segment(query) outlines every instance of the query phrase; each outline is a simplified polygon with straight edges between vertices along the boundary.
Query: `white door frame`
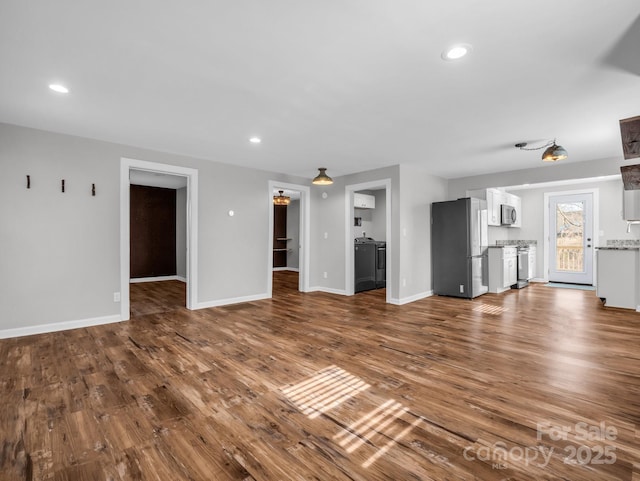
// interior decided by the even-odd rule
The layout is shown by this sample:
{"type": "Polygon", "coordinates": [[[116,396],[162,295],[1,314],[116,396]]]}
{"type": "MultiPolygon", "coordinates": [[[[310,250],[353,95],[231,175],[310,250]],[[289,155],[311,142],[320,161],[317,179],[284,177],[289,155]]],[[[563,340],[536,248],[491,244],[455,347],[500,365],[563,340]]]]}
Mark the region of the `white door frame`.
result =
{"type": "Polygon", "coordinates": [[[544,193],[544,204],[543,208],[544,218],[544,227],[543,238],[545,254],[544,255],[544,261],[543,280],[549,283],[549,270],[550,240],[549,218],[550,212],[550,198],[557,196],[581,194],[592,194],[593,238],[592,246],[593,266],[593,285],[596,285],[597,274],[596,249],[599,243],[599,188],[584,189],[569,191],[553,191],[544,193]]]}
{"type": "Polygon", "coordinates": [[[197,309],[198,249],[198,170],[184,167],[126,158],[121,158],[120,177],[120,284],[121,306],[121,320],[130,320],[130,299],[129,295],[130,271],[130,183],[129,173],[131,169],[157,173],[176,175],[186,177],[187,181],[187,264],[186,268],[187,288],[186,305],[187,309],[197,309]]]}
{"type": "Polygon", "coordinates": [[[309,292],[310,240],[310,188],[309,186],[269,180],[268,185],[269,224],[268,237],[267,270],[267,292],[268,298],[272,298],[273,286],[273,235],[274,223],[273,192],[278,189],[300,191],[300,223],[299,256],[299,292],[309,292]]]}
{"type": "Polygon", "coordinates": [[[346,200],[345,205],[346,210],[345,215],[346,222],[345,227],[345,291],[348,296],[354,295],[355,288],[354,269],[354,241],[355,231],[353,223],[354,215],[354,193],[358,191],[384,188],[386,195],[385,201],[386,205],[386,223],[385,227],[386,249],[386,303],[391,303],[392,295],[392,256],[393,248],[391,230],[391,219],[392,215],[391,204],[391,179],[388,178],[364,183],[345,185],[345,196],[346,200]]]}

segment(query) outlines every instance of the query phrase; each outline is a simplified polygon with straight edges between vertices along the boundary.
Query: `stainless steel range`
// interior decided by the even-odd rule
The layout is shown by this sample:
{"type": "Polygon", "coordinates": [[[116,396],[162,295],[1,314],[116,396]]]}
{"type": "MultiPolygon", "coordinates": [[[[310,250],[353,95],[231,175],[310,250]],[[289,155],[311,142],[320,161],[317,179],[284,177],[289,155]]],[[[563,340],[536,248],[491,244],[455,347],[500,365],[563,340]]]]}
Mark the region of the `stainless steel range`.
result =
{"type": "Polygon", "coordinates": [[[536,257],[536,245],[519,245],[517,250],[518,254],[518,282],[513,287],[519,289],[528,286],[531,279],[535,277],[536,257]]]}

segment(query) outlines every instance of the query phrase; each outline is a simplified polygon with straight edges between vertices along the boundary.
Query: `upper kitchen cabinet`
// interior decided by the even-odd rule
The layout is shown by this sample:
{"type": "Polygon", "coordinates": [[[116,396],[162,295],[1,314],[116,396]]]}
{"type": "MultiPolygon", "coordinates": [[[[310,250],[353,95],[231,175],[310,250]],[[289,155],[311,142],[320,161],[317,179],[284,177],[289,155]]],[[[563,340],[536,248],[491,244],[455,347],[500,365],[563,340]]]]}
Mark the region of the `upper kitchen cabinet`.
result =
{"type": "Polygon", "coordinates": [[[501,226],[501,206],[503,203],[503,192],[497,189],[491,188],[486,190],[486,194],[488,217],[488,226],[501,226]]]}
{"type": "Polygon", "coordinates": [[[487,208],[488,226],[494,226],[521,227],[521,198],[513,194],[508,193],[496,188],[489,188],[485,189],[467,191],[468,196],[477,198],[486,199],[487,203],[487,208]],[[516,221],[512,224],[502,224],[502,206],[507,205],[514,208],[516,215],[516,221]]]}
{"type": "Polygon", "coordinates": [[[354,208],[371,209],[375,209],[375,196],[371,195],[358,193],[354,193],[354,208]]]}
{"type": "Polygon", "coordinates": [[[515,209],[516,215],[516,219],[514,223],[508,227],[521,227],[521,213],[522,209],[521,204],[521,198],[515,195],[508,193],[503,193],[504,199],[503,203],[511,206],[515,209]]]}

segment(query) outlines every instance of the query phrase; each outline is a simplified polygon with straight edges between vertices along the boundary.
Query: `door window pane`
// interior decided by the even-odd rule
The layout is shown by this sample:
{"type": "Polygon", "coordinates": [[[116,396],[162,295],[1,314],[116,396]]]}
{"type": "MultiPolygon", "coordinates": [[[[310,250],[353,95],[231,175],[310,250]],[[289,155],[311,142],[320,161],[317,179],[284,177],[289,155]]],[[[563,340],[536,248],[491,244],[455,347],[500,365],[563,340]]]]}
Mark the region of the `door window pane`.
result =
{"type": "Polygon", "coordinates": [[[556,270],[566,272],[584,272],[584,235],[585,209],[584,202],[559,203],[556,204],[556,270]]]}

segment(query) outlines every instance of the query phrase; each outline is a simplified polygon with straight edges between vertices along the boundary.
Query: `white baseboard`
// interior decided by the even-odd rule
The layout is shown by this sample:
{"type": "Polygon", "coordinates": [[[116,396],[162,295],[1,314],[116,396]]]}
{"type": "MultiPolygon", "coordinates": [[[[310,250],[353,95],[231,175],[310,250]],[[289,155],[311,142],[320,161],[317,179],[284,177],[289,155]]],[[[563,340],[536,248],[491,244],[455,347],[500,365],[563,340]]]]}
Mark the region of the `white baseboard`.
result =
{"type": "Polygon", "coordinates": [[[231,298],[217,300],[204,302],[199,302],[195,308],[196,309],[201,309],[215,307],[219,307],[227,305],[235,304],[254,301],[259,300],[267,299],[271,297],[266,293],[261,294],[231,298]]]}
{"type": "Polygon", "coordinates": [[[286,271],[299,272],[299,268],[287,267],[275,267],[271,269],[274,271],[286,271]]]}
{"type": "Polygon", "coordinates": [[[79,320],[45,324],[8,329],[4,330],[0,330],[0,339],[4,339],[18,337],[69,330],[106,324],[121,322],[121,318],[119,314],[117,315],[106,316],[79,320]]]}
{"type": "Polygon", "coordinates": [[[311,287],[305,292],[323,292],[333,294],[346,296],[347,294],[345,290],[331,288],[318,286],[314,286],[316,287],[311,287]]]}
{"type": "Polygon", "coordinates": [[[406,297],[401,299],[393,298],[390,299],[390,303],[396,305],[402,305],[420,300],[429,297],[433,296],[433,290],[429,290],[421,293],[416,294],[412,296],[406,297]]]}
{"type": "Polygon", "coordinates": [[[543,278],[531,278],[529,282],[546,283],[549,281],[543,278]]]}
{"type": "Polygon", "coordinates": [[[187,279],[185,277],[174,275],[170,276],[147,277],[143,278],[134,278],[130,279],[130,283],[136,283],[153,282],[173,280],[176,280],[187,283],[187,279]]]}

